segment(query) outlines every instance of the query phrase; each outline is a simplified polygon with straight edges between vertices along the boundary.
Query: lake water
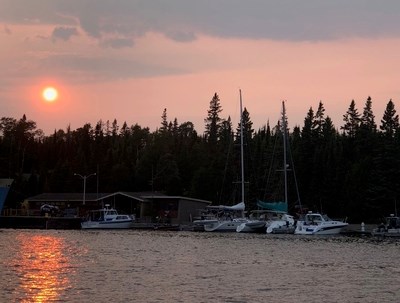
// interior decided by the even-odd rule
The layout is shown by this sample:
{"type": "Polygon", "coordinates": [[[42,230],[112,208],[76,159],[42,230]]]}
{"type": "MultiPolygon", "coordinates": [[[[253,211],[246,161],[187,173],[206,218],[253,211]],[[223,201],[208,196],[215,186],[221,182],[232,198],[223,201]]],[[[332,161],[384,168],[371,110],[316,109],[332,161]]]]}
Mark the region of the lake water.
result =
{"type": "Polygon", "coordinates": [[[261,234],[176,232],[168,231],[138,231],[134,230],[106,231],[8,230],[4,229],[0,231],[0,302],[197,302],[308,302],[400,302],[400,240],[378,240],[369,238],[331,237],[304,237],[292,235],[265,235],[261,234]]]}

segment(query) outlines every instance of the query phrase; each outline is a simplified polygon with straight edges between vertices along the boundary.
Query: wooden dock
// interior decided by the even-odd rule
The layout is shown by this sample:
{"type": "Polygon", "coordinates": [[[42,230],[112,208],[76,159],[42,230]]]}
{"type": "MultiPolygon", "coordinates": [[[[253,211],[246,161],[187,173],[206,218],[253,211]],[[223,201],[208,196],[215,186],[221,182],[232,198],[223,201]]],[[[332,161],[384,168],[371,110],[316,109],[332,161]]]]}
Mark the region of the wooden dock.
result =
{"type": "Polygon", "coordinates": [[[81,218],[71,217],[65,217],[27,216],[0,216],[0,228],[26,229],[62,229],[66,230],[77,229],[81,229],[81,218]]]}

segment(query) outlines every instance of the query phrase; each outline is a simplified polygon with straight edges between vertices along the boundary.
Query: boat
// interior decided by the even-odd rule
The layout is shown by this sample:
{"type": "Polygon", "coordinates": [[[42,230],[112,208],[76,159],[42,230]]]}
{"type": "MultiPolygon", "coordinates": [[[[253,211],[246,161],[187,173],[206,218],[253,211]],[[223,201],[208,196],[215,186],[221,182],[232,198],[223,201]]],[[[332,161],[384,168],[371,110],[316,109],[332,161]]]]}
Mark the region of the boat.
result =
{"type": "Polygon", "coordinates": [[[8,194],[10,188],[12,183],[13,183],[13,179],[0,179],[0,215],[2,212],[2,210],[4,206],[4,203],[8,194]]]}
{"type": "Polygon", "coordinates": [[[249,215],[248,219],[247,219],[237,227],[236,231],[240,233],[265,233],[266,225],[267,221],[266,217],[268,213],[268,210],[252,210],[249,215]]]}
{"type": "Polygon", "coordinates": [[[390,214],[390,216],[384,218],[384,221],[376,228],[372,230],[371,234],[372,236],[387,237],[396,237],[394,238],[400,237],[400,217],[393,215],[395,214],[390,214]]]}
{"type": "Polygon", "coordinates": [[[273,234],[293,234],[295,229],[295,220],[293,216],[286,213],[281,213],[279,217],[279,218],[272,220],[266,224],[266,233],[268,234],[272,233],[273,234]]]}
{"type": "Polygon", "coordinates": [[[289,215],[285,212],[275,210],[267,209],[260,209],[251,211],[248,219],[237,227],[237,232],[248,233],[283,233],[283,230],[286,229],[285,233],[294,233],[294,225],[295,221],[293,216],[289,215]]]}
{"type": "Polygon", "coordinates": [[[81,224],[81,228],[84,229],[126,229],[131,228],[134,221],[134,219],[132,216],[124,214],[118,214],[116,209],[112,208],[107,204],[104,208],[90,211],[88,215],[85,220],[81,224]]]}
{"type": "Polygon", "coordinates": [[[206,206],[207,215],[206,213],[201,220],[197,220],[192,223],[195,225],[202,225],[205,232],[236,232],[238,226],[243,223],[247,221],[244,215],[245,207],[244,169],[243,130],[243,121],[242,98],[241,90],[239,90],[240,98],[240,131],[241,163],[241,197],[242,201],[236,205],[230,206],[225,205],[213,206],[206,206]]]}
{"type": "Polygon", "coordinates": [[[293,233],[295,228],[295,222],[294,217],[288,214],[288,194],[287,175],[288,171],[287,154],[287,125],[285,103],[282,101],[282,126],[283,148],[283,168],[282,170],[284,174],[284,201],[265,202],[261,200],[257,201],[257,206],[261,209],[251,211],[249,217],[248,221],[243,223],[237,228],[237,232],[253,232],[276,233],[293,233]],[[254,219],[251,217],[257,217],[254,219]]]}
{"type": "Polygon", "coordinates": [[[221,205],[217,206],[207,206],[206,210],[208,213],[205,217],[200,220],[196,220],[192,223],[195,225],[202,225],[205,232],[236,232],[237,227],[241,224],[247,220],[244,218],[244,214],[245,204],[241,202],[237,204],[232,206],[221,205]]]}
{"type": "Polygon", "coordinates": [[[308,212],[304,217],[297,221],[295,230],[293,234],[300,235],[332,235],[339,234],[348,224],[347,222],[335,220],[330,219],[327,215],[323,215],[319,213],[315,212],[308,212]]]}

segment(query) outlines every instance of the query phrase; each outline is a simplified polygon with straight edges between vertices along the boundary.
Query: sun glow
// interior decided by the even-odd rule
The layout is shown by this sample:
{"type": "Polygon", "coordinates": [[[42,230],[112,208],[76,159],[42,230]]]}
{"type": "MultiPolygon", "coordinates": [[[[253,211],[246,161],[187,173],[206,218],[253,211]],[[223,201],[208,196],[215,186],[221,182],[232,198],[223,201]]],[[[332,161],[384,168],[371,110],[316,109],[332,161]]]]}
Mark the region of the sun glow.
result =
{"type": "Polygon", "coordinates": [[[12,268],[16,268],[15,269],[20,281],[19,286],[15,291],[20,298],[19,302],[35,302],[39,303],[48,302],[61,301],[64,290],[71,288],[71,278],[75,272],[67,252],[67,243],[63,237],[50,235],[37,235],[21,233],[16,236],[20,249],[11,260],[12,268]]]}
{"type": "Polygon", "coordinates": [[[54,102],[58,97],[58,90],[53,87],[45,87],[47,88],[43,89],[42,94],[43,99],[48,102],[54,102]]]}

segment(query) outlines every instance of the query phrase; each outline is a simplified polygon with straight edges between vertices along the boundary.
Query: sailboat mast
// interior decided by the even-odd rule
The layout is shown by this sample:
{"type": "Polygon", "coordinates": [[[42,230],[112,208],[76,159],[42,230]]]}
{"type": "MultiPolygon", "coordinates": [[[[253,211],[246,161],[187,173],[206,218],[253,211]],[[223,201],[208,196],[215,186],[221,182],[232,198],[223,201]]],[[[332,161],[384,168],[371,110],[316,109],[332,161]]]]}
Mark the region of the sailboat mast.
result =
{"type": "Polygon", "coordinates": [[[287,150],[286,152],[287,146],[286,147],[287,142],[286,133],[287,129],[286,118],[285,104],[283,100],[282,102],[282,124],[283,140],[284,158],[283,156],[284,181],[285,197],[285,201],[286,205],[288,204],[288,200],[287,183],[287,150]]]}
{"type": "Polygon", "coordinates": [[[241,150],[241,186],[242,202],[245,202],[245,195],[244,168],[244,151],[243,144],[244,146],[243,139],[243,119],[242,100],[242,95],[241,90],[239,90],[240,96],[240,126],[241,150]]]}

